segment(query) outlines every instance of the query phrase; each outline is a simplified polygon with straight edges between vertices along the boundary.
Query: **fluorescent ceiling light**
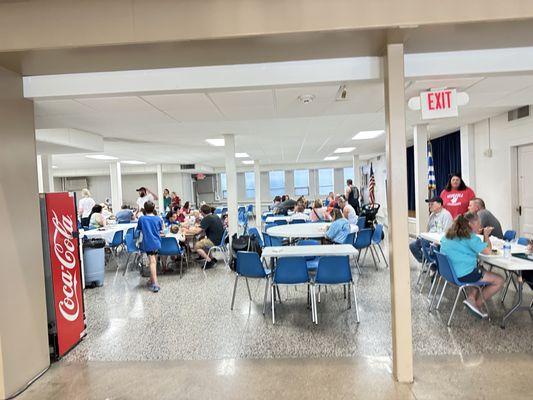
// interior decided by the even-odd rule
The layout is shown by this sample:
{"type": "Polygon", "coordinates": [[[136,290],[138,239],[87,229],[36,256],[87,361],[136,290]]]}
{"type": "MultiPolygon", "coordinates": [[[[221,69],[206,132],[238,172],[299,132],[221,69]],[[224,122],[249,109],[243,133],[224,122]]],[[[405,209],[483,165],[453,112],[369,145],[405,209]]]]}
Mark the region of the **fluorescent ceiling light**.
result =
{"type": "Polygon", "coordinates": [[[235,153],[235,157],[238,158],[249,158],[250,156],[246,153],[235,153]]]}
{"type": "Polygon", "coordinates": [[[53,169],[57,169],[59,167],[55,165],[52,166],[53,169]]]}
{"type": "Polygon", "coordinates": [[[86,155],[85,157],[87,158],[99,160],[116,160],[119,158],[115,157],[106,155],[98,154],[96,155],[86,155]]]}
{"type": "Polygon", "coordinates": [[[341,153],[348,153],[353,151],[354,149],[355,151],[355,147],[340,147],[342,148],[338,148],[333,152],[338,154],[341,153]]]}
{"type": "Polygon", "coordinates": [[[225,145],[225,143],[224,139],[206,139],[206,142],[214,146],[221,147],[225,145]]]}
{"type": "Polygon", "coordinates": [[[328,156],[323,159],[326,161],[331,161],[336,160],[340,157],[336,156],[328,156]]]}
{"type": "Polygon", "coordinates": [[[351,138],[354,140],[356,140],[373,139],[381,135],[386,131],[382,130],[373,130],[371,131],[361,131],[351,138]]]}
{"type": "Polygon", "coordinates": [[[146,164],[146,162],[133,160],[128,160],[126,161],[122,161],[120,162],[124,164],[137,165],[142,165],[146,164]]]}
{"type": "Polygon", "coordinates": [[[245,164],[249,165],[254,164],[254,160],[245,160],[241,162],[244,164],[245,164]]]}

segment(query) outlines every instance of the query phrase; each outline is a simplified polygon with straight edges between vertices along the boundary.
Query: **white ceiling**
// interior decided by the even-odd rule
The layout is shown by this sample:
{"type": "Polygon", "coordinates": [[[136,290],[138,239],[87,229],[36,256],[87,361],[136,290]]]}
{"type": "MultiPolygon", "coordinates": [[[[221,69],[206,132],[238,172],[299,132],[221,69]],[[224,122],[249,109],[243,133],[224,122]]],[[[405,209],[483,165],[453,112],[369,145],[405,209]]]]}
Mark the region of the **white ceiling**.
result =
{"type": "MultiPolygon", "coordinates": [[[[363,155],[384,151],[384,137],[372,140],[352,141],[351,137],[360,130],[384,129],[384,107],[383,84],[379,81],[359,81],[347,84],[348,98],[344,101],[335,101],[341,82],[324,85],[229,91],[90,98],[73,98],[57,100],[35,100],[36,128],[75,128],[95,133],[104,137],[105,153],[123,160],[137,160],[149,163],[195,163],[215,167],[224,166],[223,149],[209,146],[204,139],[220,137],[225,133],[236,134],[236,151],[245,153],[265,164],[319,163],[339,146],[356,146],[355,153],[363,155]],[[297,97],[307,94],[315,96],[311,104],[302,104],[297,97]]],[[[433,137],[451,131],[466,123],[470,123],[522,105],[533,103],[533,74],[520,76],[474,77],[406,82],[406,99],[428,88],[441,87],[453,87],[467,91],[470,96],[470,103],[460,109],[460,117],[431,121],[429,128],[433,137]]],[[[91,160],[79,155],[54,155],[53,163],[61,169],[102,167],[105,161],[91,160]]],[[[407,111],[408,128],[420,122],[419,112],[407,111]]],[[[340,161],[350,162],[351,154],[341,155],[340,161]]]]}

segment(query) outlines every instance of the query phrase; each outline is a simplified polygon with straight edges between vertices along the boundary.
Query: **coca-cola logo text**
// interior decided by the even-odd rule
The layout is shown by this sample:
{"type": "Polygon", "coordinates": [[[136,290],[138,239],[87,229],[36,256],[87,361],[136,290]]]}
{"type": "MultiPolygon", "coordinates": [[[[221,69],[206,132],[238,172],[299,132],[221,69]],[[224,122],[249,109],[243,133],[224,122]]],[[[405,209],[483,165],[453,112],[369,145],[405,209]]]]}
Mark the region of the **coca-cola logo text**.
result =
{"type": "Polygon", "coordinates": [[[60,263],[61,277],[63,285],[62,289],[64,297],[58,304],[59,311],[65,319],[69,321],[74,321],[78,318],[80,306],[76,289],[78,284],[76,273],[76,266],[75,243],[73,239],[73,222],[71,217],[67,215],[62,215],[60,219],[52,209],[53,216],[52,221],[54,226],[53,241],[53,245],[54,253],[60,263]]]}

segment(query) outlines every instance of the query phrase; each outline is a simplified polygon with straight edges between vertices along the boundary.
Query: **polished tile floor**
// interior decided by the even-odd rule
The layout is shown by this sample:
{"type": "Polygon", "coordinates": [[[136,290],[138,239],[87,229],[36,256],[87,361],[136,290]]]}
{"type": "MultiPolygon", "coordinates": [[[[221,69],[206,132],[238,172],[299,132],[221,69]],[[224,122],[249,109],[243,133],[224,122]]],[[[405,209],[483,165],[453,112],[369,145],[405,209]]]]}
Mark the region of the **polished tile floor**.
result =
{"type": "MultiPolygon", "coordinates": [[[[349,310],[341,288],[329,289],[328,293],[322,293],[322,301],[319,305],[319,326],[314,326],[306,304],[306,286],[282,288],[281,292],[283,303],[276,305],[276,325],[272,325],[270,309],[264,317],[261,310],[265,280],[250,282],[254,301],[249,303],[244,280],[240,280],[234,311],[229,310],[235,275],[221,264],[204,273],[196,264],[185,272],[181,280],[177,274],[163,275],[160,280],[162,290],[156,294],[149,292],[137,272],[129,272],[125,277],[111,270],[107,272],[104,287],[85,290],[86,313],[88,323],[87,336],[64,360],[68,362],[84,361],[206,360],[236,359],[346,357],[361,356],[390,356],[391,348],[389,270],[382,264],[377,272],[368,258],[361,275],[354,273],[360,309],[361,324],[356,323],[354,309],[349,310]]],[[[457,310],[451,329],[447,328],[445,323],[449,314],[454,293],[450,290],[439,311],[429,314],[427,297],[414,288],[417,266],[412,263],[413,292],[412,297],[414,350],[416,355],[460,355],[488,353],[533,352],[533,318],[526,312],[521,312],[512,317],[506,329],[502,330],[498,325],[504,310],[499,303],[490,303],[493,314],[493,321],[481,321],[474,318],[460,305],[457,310]]],[[[510,293],[506,307],[510,306],[514,293],[510,293]]],[[[531,300],[531,292],[526,288],[527,301],[531,300]]]]}
{"type": "Polygon", "coordinates": [[[113,362],[57,363],[39,380],[20,396],[19,400],[48,399],[60,400],[83,399],[298,399],[392,399],[396,400],[405,399],[474,399],[497,400],[506,399],[519,400],[532,399],[530,381],[533,355],[515,353],[511,354],[460,356],[416,356],[415,361],[415,382],[411,384],[398,384],[391,379],[391,363],[388,357],[372,357],[301,359],[229,359],[214,361],[169,361],[113,362]]]}

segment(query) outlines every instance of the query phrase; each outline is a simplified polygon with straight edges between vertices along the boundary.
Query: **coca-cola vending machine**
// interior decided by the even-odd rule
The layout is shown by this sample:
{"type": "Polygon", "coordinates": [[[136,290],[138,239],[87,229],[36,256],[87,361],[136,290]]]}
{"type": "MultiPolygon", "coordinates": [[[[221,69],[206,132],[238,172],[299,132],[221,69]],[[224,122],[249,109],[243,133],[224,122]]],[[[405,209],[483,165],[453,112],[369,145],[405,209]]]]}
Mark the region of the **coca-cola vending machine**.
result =
{"type": "Polygon", "coordinates": [[[44,261],[45,288],[46,292],[50,352],[51,359],[56,360],[62,357],[75,346],[85,335],[86,326],[82,286],[79,238],[77,219],[75,193],[64,192],[40,194],[40,200],[44,261]]]}

